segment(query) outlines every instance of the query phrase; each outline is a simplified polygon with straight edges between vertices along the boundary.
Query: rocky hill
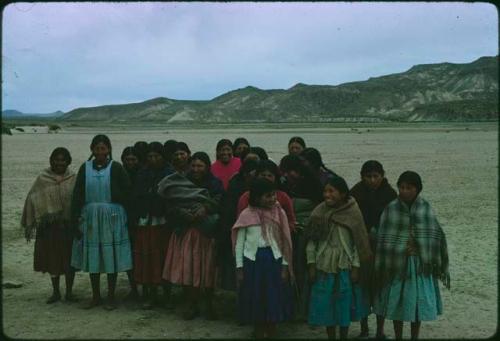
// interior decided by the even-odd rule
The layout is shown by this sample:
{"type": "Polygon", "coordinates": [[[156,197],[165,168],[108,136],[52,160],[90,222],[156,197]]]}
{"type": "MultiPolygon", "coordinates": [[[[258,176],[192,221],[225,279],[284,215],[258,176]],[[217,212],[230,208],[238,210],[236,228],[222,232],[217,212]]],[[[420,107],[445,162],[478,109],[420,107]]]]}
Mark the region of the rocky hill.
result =
{"type": "Polygon", "coordinates": [[[79,108],[68,112],[61,118],[68,121],[97,120],[116,122],[146,121],[159,122],[250,122],[359,121],[458,121],[498,119],[498,56],[494,57],[482,57],[472,63],[462,64],[448,63],[417,65],[405,72],[335,86],[325,85],[308,85],[300,83],[286,90],[263,90],[250,86],[229,92],[208,101],[193,101],[177,100],[160,97],[139,103],[119,105],[110,105],[88,108],[79,108]]]}

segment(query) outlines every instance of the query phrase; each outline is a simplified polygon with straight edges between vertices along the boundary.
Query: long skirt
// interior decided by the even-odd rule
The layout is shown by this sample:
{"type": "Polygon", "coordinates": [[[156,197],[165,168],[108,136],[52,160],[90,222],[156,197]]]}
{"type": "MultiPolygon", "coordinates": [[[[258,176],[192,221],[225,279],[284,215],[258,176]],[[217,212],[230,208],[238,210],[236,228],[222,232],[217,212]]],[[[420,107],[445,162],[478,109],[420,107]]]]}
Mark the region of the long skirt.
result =
{"type": "Polygon", "coordinates": [[[284,282],[281,277],[282,265],[282,258],[275,260],[270,246],[265,248],[259,248],[256,254],[255,262],[245,257],[243,265],[243,280],[239,295],[239,302],[238,307],[240,320],[244,323],[253,323],[264,322],[277,323],[291,319],[293,310],[293,301],[292,290],[289,284],[284,282]]]}
{"type": "Polygon", "coordinates": [[[162,274],[167,248],[171,234],[171,230],[161,225],[140,226],[136,227],[133,253],[134,269],[134,279],[137,284],[152,284],[157,285],[162,283],[162,274]]]}
{"type": "Polygon", "coordinates": [[[71,264],[72,266],[85,272],[94,273],[114,273],[126,271],[132,269],[132,261],[131,250],[127,226],[127,216],[124,209],[121,205],[110,203],[90,203],[85,205],[82,211],[82,222],[80,225],[80,229],[83,234],[82,239],[73,241],[71,264]]]}
{"type": "Polygon", "coordinates": [[[337,273],[328,273],[317,271],[317,278],[312,286],[311,293],[311,297],[309,309],[309,323],[313,325],[326,326],[335,326],[348,327],[351,321],[352,307],[352,287],[349,270],[342,270],[337,273]]]}
{"type": "Polygon", "coordinates": [[[426,276],[416,273],[421,260],[416,256],[409,256],[407,262],[406,270],[407,278],[403,280],[397,277],[381,291],[380,295],[375,297],[373,311],[378,315],[384,316],[387,319],[392,320],[412,322],[421,321],[429,321],[437,319],[437,315],[442,314],[442,301],[437,280],[433,275],[426,276]]]}
{"type": "Polygon", "coordinates": [[[364,289],[358,284],[352,283],[353,295],[352,312],[351,321],[359,321],[362,319],[367,317],[371,312],[369,295],[368,291],[364,289]]]}
{"type": "Polygon", "coordinates": [[[174,284],[190,286],[200,288],[214,288],[216,279],[215,248],[215,240],[205,237],[197,228],[189,228],[184,234],[180,235],[172,233],[167,249],[163,271],[163,279],[174,284]]]}
{"type": "Polygon", "coordinates": [[[296,232],[292,234],[293,252],[293,263],[296,289],[294,297],[295,317],[299,319],[307,319],[310,296],[310,287],[308,275],[306,253],[306,247],[307,241],[302,229],[297,228],[296,232]]]}
{"type": "Polygon", "coordinates": [[[67,273],[72,268],[70,267],[73,237],[70,229],[60,224],[50,224],[41,229],[37,229],[34,250],[34,271],[45,273],[56,276],[67,273]]]}

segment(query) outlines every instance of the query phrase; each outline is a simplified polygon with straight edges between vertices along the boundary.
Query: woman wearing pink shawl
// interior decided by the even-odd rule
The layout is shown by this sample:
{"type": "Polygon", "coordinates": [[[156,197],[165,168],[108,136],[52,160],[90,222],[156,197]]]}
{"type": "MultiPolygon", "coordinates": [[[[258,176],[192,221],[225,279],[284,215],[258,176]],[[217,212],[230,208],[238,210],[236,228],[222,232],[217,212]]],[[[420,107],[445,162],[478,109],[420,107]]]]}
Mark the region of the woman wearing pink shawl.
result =
{"type": "Polygon", "coordinates": [[[244,323],[253,323],[255,330],[255,337],[260,338],[265,336],[272,338],[275,332],[276,324],[290,319],[292,315],[292,292],[289,279],[293,280],[292,253],[292,243],[286,214],[276,200],[275,184],[266,179],[255,179],[250,186],[250,206],[242,211],[232,230],[232,242],[236,259],[237,277],[239,288],[239,310],[240,320],[244,323]]]}
{"type": "Polygon", "coordinates": [[[225,192],[229,186],[229,181],[234,174],[238,173],[241,166],[241,161],[239,157],[233,157],[233,146],[231,141],[226,139],[222,139],[217,143],[216,150],[216,155],[217,159],[211,166],[211,171],[214,176],[222,181],[225,192]]]}

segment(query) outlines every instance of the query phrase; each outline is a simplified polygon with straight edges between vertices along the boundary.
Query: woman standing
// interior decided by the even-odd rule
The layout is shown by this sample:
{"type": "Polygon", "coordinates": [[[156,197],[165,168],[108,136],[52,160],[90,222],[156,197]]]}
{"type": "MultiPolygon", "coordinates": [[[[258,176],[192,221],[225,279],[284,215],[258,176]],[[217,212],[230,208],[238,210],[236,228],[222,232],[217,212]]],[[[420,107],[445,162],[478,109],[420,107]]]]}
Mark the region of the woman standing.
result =
{"type": "Polygon", "coordinates": [[[72,161],[70,153],[66,148],[58,147],[49,155],[50,167],[42,171],[33,184],[27,196],[24,206],[21,223],[25,233],[25,237],[28,243],[31,239],[34,231],[36,231],[34,258],[34,270],[38,272],[50,273],[53,291],[51,296],[45,303],[50,304],[60,300],[61,296],[59,288],[59,276],[65,274],[66,286],[65,301],[75,301],[72,290],[75,273],[70,264],[73,233],[70,223],[70,204],[75,182],[75,174],[68,167],[72,161]]]}
{"type": "Polygon", "coordinates": [[[233,146],[231,141],[226,139],[222,139],[217,143],[216,150],[217,159],[211,166],[211,171],[214,176],[221,180],[223,184],[224,190],[227,190],[231,177],[238,172],[241,166],[241,162],[240,158],[233,156],[233,146]]]}
{"type": "Polygon", "coordinates": [[[236,138],[233,144],[233,156],[241,159],[241,156],[244,151],[249,149],[250,148],[250,144],[246,138],[240,137],[238,138],[236,138]]]}
{"type": "Polygon", "coordinates": [[[336,326],[340,326],[340,339],[346,339],[351,319],[352,284],[359,281],[359,264],[372,258],[368,237],[364,224],[361,212],[354,198],[350,197],[348,187],[344,178],[336,177],[328,180],[323,192],[324,202],[317,206],[311,215],[310,222],[305,232],[308,238],[307,249],[307,261],[310,280],[312,284],[309,312],[309,324],[325,326],[328,337],[335,339],[336,326]]]}
{"type": "Polygon", "coordinates": [[[393,321],[396,339],[402,339],[404,321],[411,323],[411,339],[418,339],[421,322],[435,320],[442,312],[442,304],[438,282],[438,278],[442,280],[446,288],[450,289],[450,276],[448,270],[449,264],[447,246],[445,235],[429,203],[419,195],[422,190],[422,181],[419,175],[412,171],[406,171],[401,174],[397,182],[399,197],[391,202],[384,211],[380,219],[380,224],[377,234],[377,244],[374,268],[375,293],[374,312],[393,321]]]}
{"type": "Polygon", "coordinates": [[[191,152],[187,144],[183,142],[177,142],[172,149],[173,152],[172,157],[172,166],[177,173],[184,175],[188,172],[189,168],[189,161],[191,154],[191,152]]]}
{"type": "Polygon", "coordinates": [[[216,280],[215,245],[214,235],[219,224],[219,204],[224,191],[220,180],[214,177],[210,171],[211,162],[207,154],[203,152],[196,152],[190,159],[190,170],[185,178],[178,174],[174,174],[165,178],[159,185],[159,192],[167,199],[168,215],[167,219],[174,229],[167,251],[163,273],[163,278],[171,283],[183,285],[187,300],[183,315],[184,320],[190,320],[198,315],[201,290],[204,290],[207,306],[206,316],[210,321],[217,318],[212,304],[213,292],[216,280]]]}
{"type": "Polygon", "coordinates": [[[91,142],[90,148],[92,153],[90,158],[80,167],[77,177],[72,200],[72,220],[77,227],[77,238],[73,245],[71,265],[85,272],[89,272],[92,289],[92,300],[84,307],[88,309],[101,304],[100,285],[100,273],[106,273],[108,281],[108,298],[105,308],[110,311],[116,308],[114,294],[116,285],[117,273],[132,269],[132,262],[127,220],[127,215],[124,207],[128,204],[130,196],[130,182],[126,172],[120,164],[112,160],[112,151],[110,139],[105,135],[96,135],[91,142]]]}
{"type": "MultiPolygon", "coordinates": [[[[363,164],[360,172],[361,180],[350,190],[351,194],[356,200],[363,215],[364,222],[369,236],[372,251],[375,253],[376,239],[376,231],[378,227],[380,216],[387,205],[397,197],[397,192],[393,189],[384,176],[385,172],[381,163],[374,160],[369,160],[363,164]]],[[[354,316],[353,320],[360,320],[361,330],[359,337],[368,337],[369,333],[368,324],[368,316],[370,312],[370,304],[373,300],[370,286],[367,291],[361,290],[360,286],[355,283],[354,288],[355,303],[356,301],[358,315],[354,316]]],[[[371,280],[371,275],[373,266],[372,262],[365,264],[361,264],[361,277],[360,281],[367,282],[371,280]]],[[[384,316],[377,315],[377,325],[376,338],[384,338],[384,316]]]]}
{"type": "Polygon", "coordinates": [[[298,136],[294,136],[289,140],[288,145],[288,151],[289,155],[297,155],[297,156],[307,147],[303,138],[298,136]]]}
{"type": "Polygon", "coordinates": [[[170,285],[162,281],[162,273],[166,251],[170,237],[171,231],[167,226],[165,214],[165,201],[157,192],[159,182],[166,176],[172,173],[164,157],[164,146],[159,142],[151,142],[148,146],[146,167],[139,172],[134,190],[135,211],[138,217],[135,241],[133,249],[134,269],[134,278],[135,282],[142,285],[144,298],[143,309],[151,309],[154,304],[158,304],[157,297],[157,287],[162,284],[165,304],[170,297],[170,285]]]}

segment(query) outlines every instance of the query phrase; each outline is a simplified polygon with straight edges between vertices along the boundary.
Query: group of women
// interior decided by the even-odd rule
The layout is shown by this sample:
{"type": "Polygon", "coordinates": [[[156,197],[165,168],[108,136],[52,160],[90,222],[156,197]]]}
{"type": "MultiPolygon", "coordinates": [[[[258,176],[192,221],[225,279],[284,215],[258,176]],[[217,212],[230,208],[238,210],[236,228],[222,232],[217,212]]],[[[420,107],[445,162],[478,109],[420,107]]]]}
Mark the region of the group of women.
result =
{"type": "Polygon", "coordinates": [[[350,189],[343,178],[326,167],[318,150],[307,146],[301,137],[290,138],[287,154],[276,165],[263,148],[251,145],[246,139],[220,140],[216,146],[216,159],[213,163],[205,152],[199,151],[192,154],[187,143],[170,140],[164,143],[139,141],[123,150],[120,163],[113,160],[111,142],[106,135],[96,135],[90,143],[91,155],[75,174],[70,170],[71,156],[67,149],[58,146],[50,155],[50,166],[37,178],[26,199],[21,223],[28,241],[35,235],[34,270],[50,274],[53,291],[46,303],[61,301],[59,277],[64,274],[66,284],[65,301],[76,301],[72,288],[76,271],[89,272],[93,297],[83,306],[88,309],[101,305],[108,310],[116,309],[115,290],[118,272],[126,272],[131,287],[127,299],[140,300],[144,309],[159,305],[169,308],[175,307],[171,292],[172,285],[183,288],[182,318],[189,320],[199,315],[203,301],[207,320],[218,318],[213,303],[215,289],[232,290],[238,294],[238,323],[253,325],[255,338],[274,337],[277,323],[289,320],[302,321],[325,327],[328,338],[335,338],[337,325],[341,338],[346,338],[351,321],[361,321],[361,338],[369,336],[368,316],[375,312],[377,323],[376,338],[384,338],[384,319],[393,320],[396,338],[402,338],[403,321],[411,322],[411,337],[418,338],[421,321],[435,320],[442,310],[438,278],[449,288],[448,256],[445,236],[428,202],[421,196],[422,180],[416,172],[402,172],[397,182],[399,195],[387,181],[382,164],[374,160],[365,161],[361,169],[361,180],[350,189]],[[107,300],[101,298],[100,273],[107,273],[107,300]]]}

